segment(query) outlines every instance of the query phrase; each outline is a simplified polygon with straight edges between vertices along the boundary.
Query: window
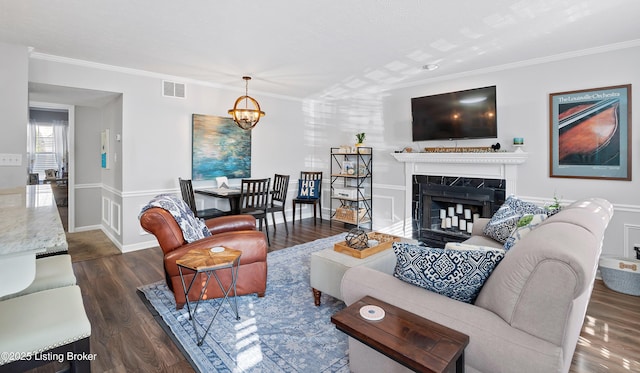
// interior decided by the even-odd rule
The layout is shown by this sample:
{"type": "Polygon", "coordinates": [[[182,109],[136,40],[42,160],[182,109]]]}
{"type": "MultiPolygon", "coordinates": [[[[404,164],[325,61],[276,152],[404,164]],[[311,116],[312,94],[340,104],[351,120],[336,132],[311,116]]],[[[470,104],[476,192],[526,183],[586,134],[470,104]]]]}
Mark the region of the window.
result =
{"type": "Polygon", "coordinates": [[[37,121],[32,119],[28,127],[28,140],[29,172],[38,174],[40,180],[46,180],[45,170],[52,169],[57,172],[57,176],[61,177],[66,170],[67,146],[67,132],[68,122],[56,120],[51,121],[37,121]]]}
{"type": "Polygon", "coordinates": [[[38,173],[41,181],[45,179],[45,169],[53,169],[58,170],[58,162],[56,154],[54,150],[55,147],[53,125],[49,124],[38,124],[34,127],[35,145],[35,149],[33,161],[32,173],[38,173]]]}

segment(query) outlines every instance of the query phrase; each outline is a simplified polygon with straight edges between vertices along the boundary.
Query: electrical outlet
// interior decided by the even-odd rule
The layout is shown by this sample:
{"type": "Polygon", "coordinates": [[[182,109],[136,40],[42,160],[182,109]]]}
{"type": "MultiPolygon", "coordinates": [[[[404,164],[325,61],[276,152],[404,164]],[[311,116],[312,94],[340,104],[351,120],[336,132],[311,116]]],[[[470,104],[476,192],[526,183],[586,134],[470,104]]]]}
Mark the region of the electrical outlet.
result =
{"type": "Polygon", "coordinates": [[[22,164],[22,154],[9,154],[3,153],[5,154],[0,154],[0,166],[21,166],[22,164]]]}

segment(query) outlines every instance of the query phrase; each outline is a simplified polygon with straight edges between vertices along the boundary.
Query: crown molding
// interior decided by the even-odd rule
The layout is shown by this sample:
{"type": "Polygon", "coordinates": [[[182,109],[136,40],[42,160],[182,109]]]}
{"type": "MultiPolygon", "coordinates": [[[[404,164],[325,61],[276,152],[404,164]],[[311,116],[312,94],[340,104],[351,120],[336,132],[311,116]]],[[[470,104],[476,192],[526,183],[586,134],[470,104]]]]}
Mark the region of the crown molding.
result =
{"type": "Polygon", "coordinates": [[[597,47],[569,52],[543,57],[526,60],[474,70],[453,74],[445,75],[423,80],[397,84],[388,86],[384,91],[388,91],[425,85],[425,84],[468,77],[478,75],[498,72],[537,65],[591,55],[632,48],[640,46],[640,38],[634,40],[597,47]]]}
{"type": "MultiPolygon", "coordinates": [[[[243,93],[245,92],[244,87],[234,86],[230,86],[213,82],[199,80],[177,76],[124,67],[83,60],[37,52],[30,49],[29,57],[36,60],[41,60],[90,68],[99,70],[115,72],[143,77],[154,78],[164,80],[176,81],[181,83],[185,83],[226,90],[243,93]]],[[[259,94],[262,96],[293,101],[302,102],[301,98],[255,90],[252,89],[252,94],[259,94]]]]}

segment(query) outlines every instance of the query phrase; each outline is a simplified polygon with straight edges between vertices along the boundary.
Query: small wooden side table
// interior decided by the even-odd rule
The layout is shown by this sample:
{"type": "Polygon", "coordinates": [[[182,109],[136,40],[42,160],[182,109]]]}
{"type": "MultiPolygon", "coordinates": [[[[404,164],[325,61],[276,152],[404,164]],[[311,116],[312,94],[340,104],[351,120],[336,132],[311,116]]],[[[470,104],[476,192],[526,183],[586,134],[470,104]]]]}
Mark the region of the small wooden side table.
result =
{"type": "MultiPolygon", "coordinates": [[[[214,252],[208,248],[190,250],[181,258],[176,260],[184,292],[189,317],[192,321],[194,330],[196,334],[197,345],[201,346],[216,316],[226,301],[235,313],[236,319],[240,319],[238,312],[236,293],[236,287],[241,251],[227,248],[220,252],[214,252]],[[209,324],[200,339],[195,318],[196,312],[209,284],[212,274],[224,295],[209,324]],[[192,309],[188,295],[194,283],[201,273],[206,275],[206,279],[194,308],[192,309]],[[227,268],[231,269],[232,280],[227,289],[222,283],[217,275],[216,271],[227,268]],[[190,284],[187,286],[185,282],[183,273],[184,269],[195,272],[190,284]],[[229,300],[229,294],[233,291],[234,305],[229,300]]],[[[203,329],[204,325],[200,325],[203,329]]]]}
{"type": "Polygon", "coordinates": [[[451,372],[454,368],[457,373],[464,373],[464,350],[469,341],[469,336],[401,309],[372,297],[367,296],[332,316],[331,321],[335,324],[336,328],[403,365],[415,371],[422,372],[451,372]],[[368,321],[360,315],[360,308],[366,305],[376,305],[385,310],[385,317],[378,321],[368,321]]]}

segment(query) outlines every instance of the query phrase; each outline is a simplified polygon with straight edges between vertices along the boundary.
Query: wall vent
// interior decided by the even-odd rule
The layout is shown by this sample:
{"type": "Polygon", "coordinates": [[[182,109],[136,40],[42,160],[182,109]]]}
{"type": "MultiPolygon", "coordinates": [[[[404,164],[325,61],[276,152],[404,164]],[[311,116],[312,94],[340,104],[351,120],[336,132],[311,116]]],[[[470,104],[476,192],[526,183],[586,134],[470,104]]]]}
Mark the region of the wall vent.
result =
{"type": "Polygon", "coordinates": [[[170,81],[162,80],[162,93],[164,97],[168,97],[185,98],[186,96],[186,85],[183,83],[179,83],[170,81]]]}

